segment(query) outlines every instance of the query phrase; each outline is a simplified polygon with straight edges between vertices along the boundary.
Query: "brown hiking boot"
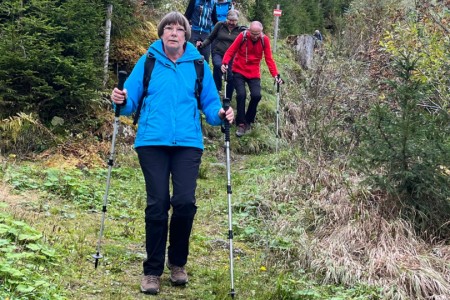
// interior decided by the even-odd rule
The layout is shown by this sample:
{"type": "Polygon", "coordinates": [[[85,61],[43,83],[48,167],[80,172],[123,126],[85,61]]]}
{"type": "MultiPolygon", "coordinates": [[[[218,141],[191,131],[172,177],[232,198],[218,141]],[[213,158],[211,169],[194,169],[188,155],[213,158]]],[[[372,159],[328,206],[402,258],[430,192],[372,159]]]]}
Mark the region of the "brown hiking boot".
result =
{"type": "Polygon", "coordinates": [[[239,124],[237,128],[236,135],[238,137],[242,137],[246,132],[246,124],[239,124]]]}
{"type": "Polygon", "coordinates": [[[188,278],[187,273],[184,267],[176,266],[169,263],[171,262],[167,261],[167,266],[170,270],[171,271],[170,280],[171,281],[173,285],[184,285],[188,282],[188,278]]]}
{"type": "Polygon", "coordinates": [[[154,295],[158,294],[160,290],[160,278],[159,276],[151,275],[148,275],[144,276],[141,282],[141,292],[154,295]]]}

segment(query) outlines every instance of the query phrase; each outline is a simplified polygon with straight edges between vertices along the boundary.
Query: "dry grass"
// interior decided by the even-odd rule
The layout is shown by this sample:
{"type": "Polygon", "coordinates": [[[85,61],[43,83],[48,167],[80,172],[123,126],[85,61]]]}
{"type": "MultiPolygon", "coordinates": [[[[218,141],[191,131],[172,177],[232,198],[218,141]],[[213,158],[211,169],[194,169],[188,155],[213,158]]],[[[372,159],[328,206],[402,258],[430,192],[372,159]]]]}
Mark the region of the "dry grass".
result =
{"type": "Polygon", "coordinates": [[[70,168],[76,167],[79,168],[105,166],[105,158],[109,153],[110,147],[110,143],[103,141],[100,142],[91,140],[91,141],[81,139],[79,140],[70,140],[40,154],[37,159],[45,161],[44,166],[47,167],[70,168]]]}
{"type": "Polygon", "coordinates": [[[297,268],[308,269],[319,275],[324,283],[335,283],[351,286],[360,283],[382,287],[383,299],[450,299],[450,245],[441,244],[431,245],[420,239],[416,234],[411,224],[400,217],[401,205],[392,206],[393,200],[380,193],[376,194],[356,189],[359,178],[354,174],[348,174],[344,177],[339,166],[322,164],[312,165],[310,161],[299,159],[297,173],[283,178],[272,185],[274,201],[298,204],[298,211],[294,218],[289,222],[273,210],[269,213],[271,222],[268,226],[274,236],[295,236],[296,253],[290,253],[289,257],[284,253],[279,253],[278,259],[283,259],[287,265],[293,265],[297,268]],[[354,189],[348,189],[349,184],[354,189]]]}

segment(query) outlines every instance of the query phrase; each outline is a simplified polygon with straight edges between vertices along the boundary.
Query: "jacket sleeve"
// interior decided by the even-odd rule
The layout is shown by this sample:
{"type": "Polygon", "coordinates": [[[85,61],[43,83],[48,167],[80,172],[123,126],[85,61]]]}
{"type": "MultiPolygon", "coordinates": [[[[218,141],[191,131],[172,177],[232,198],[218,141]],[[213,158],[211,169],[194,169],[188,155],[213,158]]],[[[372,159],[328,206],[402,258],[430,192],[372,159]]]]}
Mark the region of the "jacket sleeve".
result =
{"type": "Polygon", "coordinates": [[[243,33],[240,33],[225,53],[222,62],[222,64],[228,65],[229,61],[235,56],[238,51],[243,39],[243,33]]]}
{"type": "Polygon", "coordinates": [[[221,125],[222,121],[218,115],[219,111],[222,106],[220,100],[220,98],[215,85],[209,65],[205,63],[204,66],[204,70],[203,87],[200,100],[201,104],[202,110],[206,118],[207,123],[214,126],[221,125]]]}
{"type": "Polygon", "coordinates": [[[214,27],[213,30],[208,37],[204,40],[202,44],[202,48],[207,46],[213,42],[217,37],[218,33],[221,28],[222,24],[222,22],[218,22],[214,27]]]}
{"type": "Polygon", "coordinates": [[[190,0],[190,1],[187,7],[185,14],[184,14],[186,18],[190,21],[193,13],[194,12],[195,4],[195,0],[190,0]]]}
{"type": "Polygon", "coordinates": [[[132,71],[125,82],[124,87],[127,91],[127,97],[126,104],[121,107],[120,114],[123,115],[130,115],[136,111],[139,101],[143,93],[143,79],[145,62],[147,53],[140,58],[134,67],[132,71]]]}
{"type": "Polygon", "coordinates": [[[264,37],[264,54],[265,60],[272,77],[274,77],[279,74],[277,68],[276,64],[273,58],[272,53],[270,42],[270,40],[265,34],[264,37]]]}

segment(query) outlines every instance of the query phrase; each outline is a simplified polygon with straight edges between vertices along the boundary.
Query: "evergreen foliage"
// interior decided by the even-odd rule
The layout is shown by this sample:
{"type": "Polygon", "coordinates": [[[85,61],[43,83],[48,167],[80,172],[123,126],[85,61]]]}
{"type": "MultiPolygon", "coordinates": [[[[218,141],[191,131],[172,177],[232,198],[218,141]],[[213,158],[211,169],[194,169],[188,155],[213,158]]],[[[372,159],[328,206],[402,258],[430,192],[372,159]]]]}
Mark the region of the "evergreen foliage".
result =
{"type": "Polygon", "coordinates": [[[427,95],[428,88],[426,84],[414,78],[413,74],[417,71],[418,59],[413,59],[407,54],[397,60],[397,80],[391,80],[392,93],[382,100],[371,109],[367,118],[362,125],[361,143],[356,161],[359,168],[367,177],[367,182],[375,189],[380,189],[390,195],[395,203],[390,204],[394,207],[397,199],[406,207],[402,213],[414,222],[419,232],[432,238],[449,236],[448,228],[445,224],[450,213],[450,179],[448,175],[450,156],[448,117],[444,114],[433,114],[424,109],[420,104],[427,95]]]}
{"type": "Polygon", "coordinates": [[[279,21],[279,28],[281,36],[285,37],[289,35],[311,34],[317,29],[323,31],[327,29],[332,31],[336,28],[335,24],[341,17],[350,4],[351,0],[327,0],[323,1],[315,0],[308,1],[302,0],[275,0],[265,1],[255,0],[255,4],[250,14],[252,20],[260,20],[263,24],[267,33],[273,30],[273,21],[272,10],[279,4],[282,11],[282,16],[279,21]]]}
{"type": "Polygon", "coordinates": [[[58,116],[69,119],[78,118],[88,113],[99,97],[97,91],[101,81],[101,54],[103,42],[101,32],[104,16],[104,9],[99,1],[79,1],[71,0],[62,2],[53,0],[43,0],[26,2],[14,0],[7,0],[0,3],[0,34],[2,38],[0,44],[0,117],[2,118],[22,112],[29,113],[33,112],[38,113],[42,121],[47,122],[54,116],[58,116]]]}
{"type": "Polygon", "coordinates": [[[263,24],[265,33],[266,32],[268,32],[268,29],[271,28],[271,20],[270,16],[271,10],[270,1],[259,0],[255,0],[255,3],[250,12],[250,21],[259,21],[263,24]]]}

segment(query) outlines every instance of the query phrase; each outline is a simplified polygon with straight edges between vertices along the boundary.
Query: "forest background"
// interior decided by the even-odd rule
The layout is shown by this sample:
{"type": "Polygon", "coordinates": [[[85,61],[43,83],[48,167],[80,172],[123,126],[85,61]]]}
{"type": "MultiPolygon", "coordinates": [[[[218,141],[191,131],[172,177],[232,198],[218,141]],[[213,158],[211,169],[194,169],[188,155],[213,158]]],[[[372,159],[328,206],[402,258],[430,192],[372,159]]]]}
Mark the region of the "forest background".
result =
{"type": "MultiPolygon", "coordinates": [[[[232,140],[234,220],[236,247],[236,286],[241,299],[450,299],[450,124],[449,119],[450,79],[450,1],[379,0],[266,1],[250,0],[237,2],[243,24],[260,19],[265,26],[265,33],[272,37],[274,28],[272,11],[279,3],[284,15],[280,18],[279,39],[275,59],[286,82],[278,99],[267,69],[263,67],[263,97],[256,126],[249,136],[232,140]],[[298,35],[313,33],[318,28],[325,36],[324,46],[314,53],[313,67],[302,69],[291,41],[298,35]],[[275,118],[280,118],[280,137],[275,133],[275,118]]],[[[5,0],[0,3],[0,201],[0,299],[133,299],[145,297],[138,292],[140,265],[143,258],[142,180],[132,147],[135,129],[128,118],[122,118],[107,227],[104,245],[104,257],[98,271],[91,266],[97,236],[112,129],[112,114],[109,95],[117,80],[117,70],[129,70],[156,37],[156,24],[163,14],[174,9],[184,12],[187,1],[109,1],[5,0]],[[107,77],[104,72],[106,7],[113,6],[111,40],[107,77]]],[[[205,125],[205,152],[199,182],[198,199],[203,199],[192,243],[191,281],[187,289],[181,290],[165,285],[161,297],[195,299],[225,299],[229,288],[227,262],[223,151],[220,130],[205,125]]]]}

